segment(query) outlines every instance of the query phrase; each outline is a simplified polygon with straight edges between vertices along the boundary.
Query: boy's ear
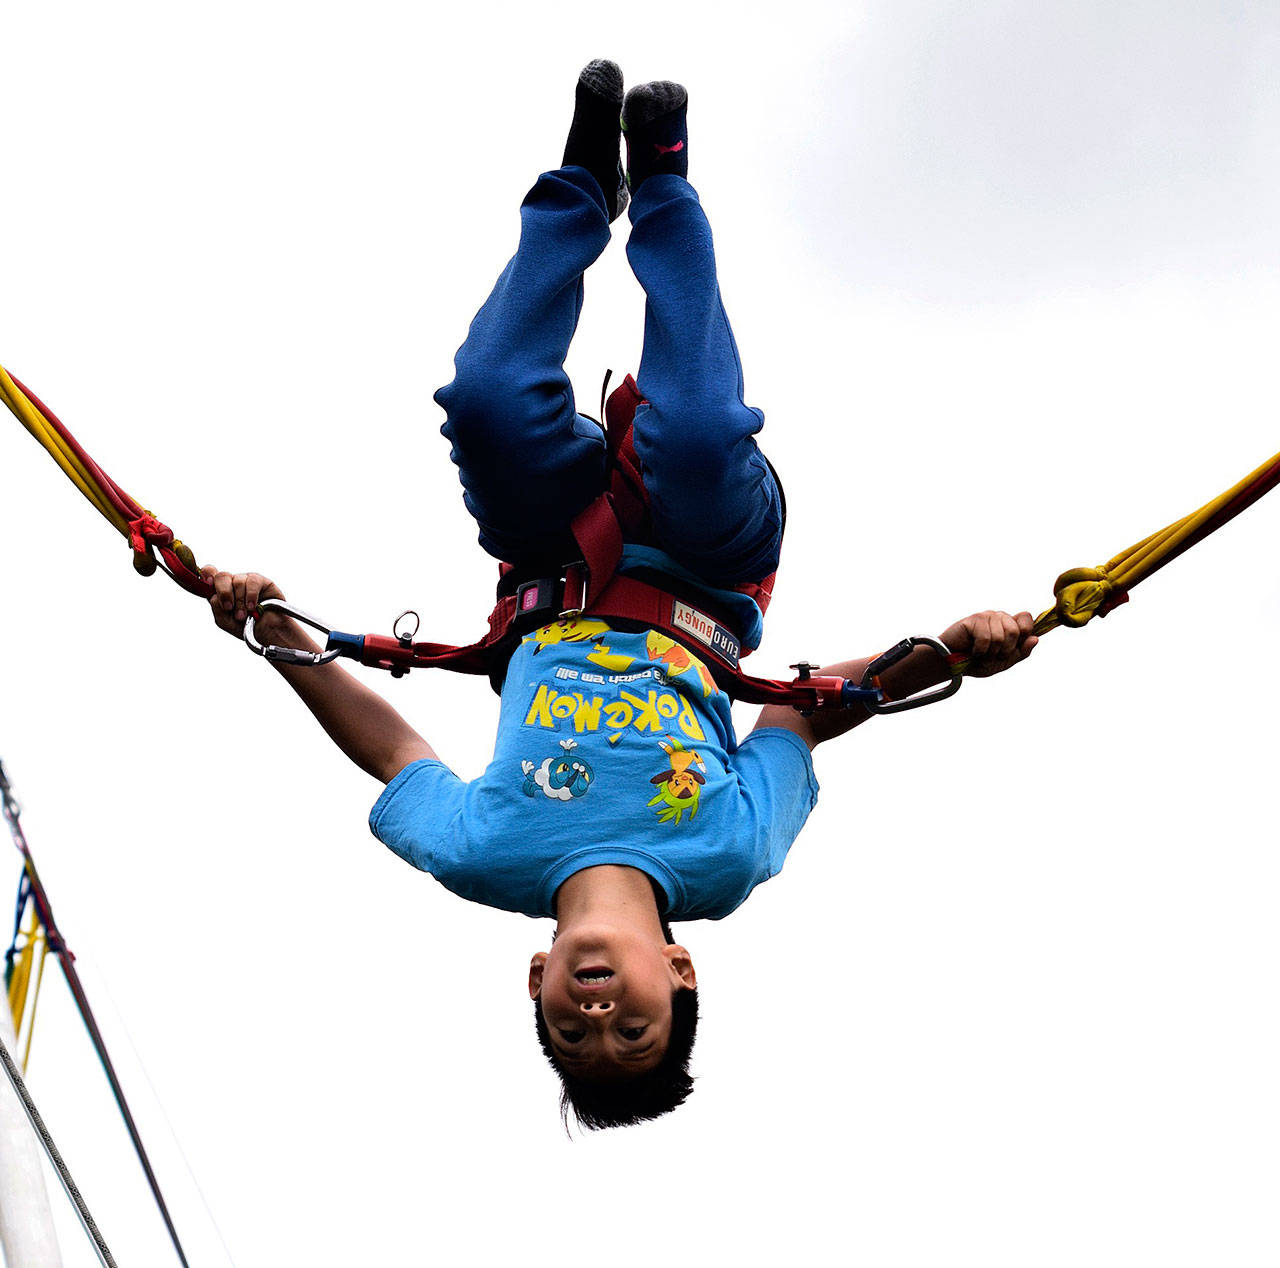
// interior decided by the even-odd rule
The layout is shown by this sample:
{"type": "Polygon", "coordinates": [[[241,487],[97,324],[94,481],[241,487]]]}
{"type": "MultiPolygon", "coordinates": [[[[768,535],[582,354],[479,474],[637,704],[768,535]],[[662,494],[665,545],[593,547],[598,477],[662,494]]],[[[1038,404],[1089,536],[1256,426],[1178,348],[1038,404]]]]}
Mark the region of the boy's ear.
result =
{"type": "Polygon", "coordinates": [[[532,956],[530,964],[528,985],[530,998],[537,999],[541,990],[544,969],[549,955],[545,952],[537,952],[532,956]]]}
{"type": "Polygon", "coordinates": [[[662,953],[669,963],[674,973],[680,980],[683,986],[688,989],[696,989],[697,984],[696,973],[692,960],[687,950],[682,946],[674,944],[669,944],[663,948],[662,953]]]}

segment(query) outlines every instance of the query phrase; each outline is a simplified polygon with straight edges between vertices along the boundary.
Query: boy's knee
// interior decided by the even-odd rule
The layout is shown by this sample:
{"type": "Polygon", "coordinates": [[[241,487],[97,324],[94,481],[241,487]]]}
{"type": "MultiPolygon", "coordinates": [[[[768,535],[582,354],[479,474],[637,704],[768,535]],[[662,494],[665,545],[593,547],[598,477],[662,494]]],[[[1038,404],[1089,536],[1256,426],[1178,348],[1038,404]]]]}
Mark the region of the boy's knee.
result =
{"type": "Polygon", "coordinates": [[[704,393],[674,394],[664,397],[660,407],[645,420],[638,411],[636,425],[637,452],[647,468],[686,471],[691,478],[719,477],[735,463],[735,448],[747,442],[763,425],[763,415],[759,410],[746,406],[735,396],[729,399],[704,393]]]}
{"type": "Polygon", "coordinates": [[[709,527],[704,533],[691,528],[681,532],[660,534],[660,544],[674,559],[712,585],[730,586],[759,581],[777,571],[781,549],[782,521],[779,507],[766,489],[760,489],[758,511],[719,539],[709,527]]]}
{"type": "Polygon", "coordinates": [[[759,580],[777,570],[785,514],[780,487],[763,456],[756,452],[740,477],[731,484],[713,488],[706,478],[674,484],[663,481],[649,485],[658,544],[681,564],[713,584],[730,585],[759,580]]]}
{"type": "Polygon", "coordinates": [[[507,389],[501,364],[493,365],[483,364],[468,355],[465,346],[455,357],[455,375],[452,381],[435,391],[434,399],[451,419],[465,419],[469,421],[484,415],[493,409],[495,401],[499,400],[507,389]]]}
{"type": "Polygon", "coordinates": [[[487,447],[506,443],[526,430],[533,420],[514,417],[530,411],[532,404],[501,366],[478,365],[459,353],[454,380],[436,391],[433,398],[445,413],[447,419],[440,430],[452,441],[487,447]]]}

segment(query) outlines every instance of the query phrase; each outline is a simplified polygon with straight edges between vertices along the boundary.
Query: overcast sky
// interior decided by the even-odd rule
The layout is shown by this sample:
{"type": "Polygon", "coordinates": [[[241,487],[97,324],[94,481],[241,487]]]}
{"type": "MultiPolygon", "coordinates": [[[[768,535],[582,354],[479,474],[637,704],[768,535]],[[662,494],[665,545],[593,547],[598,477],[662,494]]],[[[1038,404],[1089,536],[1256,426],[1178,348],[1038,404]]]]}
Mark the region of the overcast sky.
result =
{"type": "MultiPolygon", "coordinates": [[[[1144,586],[1107,621],[1051,635],[1027,665],[932,710],[873,723],[816,754],[821,801],[784,870],[726,922],[676,927],[698,966],[704,1010],[690,1104],[659,1124],[567,1140],[530,1023],[524,976],[550,925],[465,904],[384,850],[364,826],[378,787],[329,747],[286,689],[166,578],[136,578],[125,547],[16,424],[0,422],[0,751],[24,803],[27,834],[153,1152],[193,1262],[202,1265],[614,1261],[1008,1265],[1274,1265],[1280,1122],[1273,730],[1279,504],[1262,504],[1144,586]]],[[[783,569],[757,671],[863,654],[986,606],[1043,609],[1063,568],[1100,562],[1208,500],[1280,448],[1276,380],[1280,13],[1267,3],[993,3],[482,5],[449,14],[410,4],[121,3],[11,7],[0,86],[6,180],[0,362],[44,398],[115,478],[212,563],[269,572],[296,602],[340,628],[384,630],[403,607],[422,610],[424,637],[468,641],[483,625],[494,575],[467,519],[431,395],[517,237],[517,204],[538,171],[558,163],[580,65],[611,55],[634,82],[669,76],[690,87],[690,168],[716,232],[723,294],[792,509],[783,569]]],[[[29,1084],[120,1264],[173,1263],[62,982],[47,974],[29,1084]]],[[[619,226],[593,274],[569,369],[590,411],[604,370],[636,368],[643,310],[619,226]]],[[[375,683],[465,777],[487,762],[498,703],[482,682],[424,675],[375,683]]],[[[63,1198],[55,1194],[67,1266],[94,1262],[63,1198]]]]}

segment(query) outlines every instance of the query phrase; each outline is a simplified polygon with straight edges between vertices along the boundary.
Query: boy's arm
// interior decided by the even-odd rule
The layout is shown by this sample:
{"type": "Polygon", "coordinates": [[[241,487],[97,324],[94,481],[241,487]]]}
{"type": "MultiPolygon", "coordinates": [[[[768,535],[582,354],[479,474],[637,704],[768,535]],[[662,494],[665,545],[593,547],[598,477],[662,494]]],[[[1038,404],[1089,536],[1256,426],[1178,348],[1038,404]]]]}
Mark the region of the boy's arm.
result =
{"type": "MultiPolygon", "coordinates": [[[[434,749],[380,696],[333,662],[322,666],[288,666],[272,662],[342,752],[362,769],[386,784],[409,763],[423,758],[436,759],[434,749]]],[[[259,574],[229,574],[207,566],[201,571],[214,588],[211,604],[216,625],[237,638],[242,638],[247,614],[256,607],[260,599],[284,597],[275,584],[259,574]]],[[[254,623],[262,642],[315,651],[319,648],[299,624],[270,610],[254,623]]]]}
{"type": "MultiPolygon", "coordinates": [[[[983,677],[1004,671],[1028,656],[1039,640],[1032,631],[1034,620],[1028,611],[1013,616],[996,610],[971,615],[947,628],[939,638],[954,653],[970,657],[967,676],[983,677]]],[[[841,709],[819,710],[807,717],[787,706],[770,705],[763,709],[753,729],[772,727],[789,730],[800,736],[810,749],[848,731],[874,715],[859,705],[841,709]]],[[[946,680],[950,675],[941,657],[929,647],[917,647],[910,655],[881,674],[881,683],[891,698],[902,699],[946,680]]],[[[820,675],[837,676],[859,682],[874,656],[823,667],[815,672],[820,675]]]]}

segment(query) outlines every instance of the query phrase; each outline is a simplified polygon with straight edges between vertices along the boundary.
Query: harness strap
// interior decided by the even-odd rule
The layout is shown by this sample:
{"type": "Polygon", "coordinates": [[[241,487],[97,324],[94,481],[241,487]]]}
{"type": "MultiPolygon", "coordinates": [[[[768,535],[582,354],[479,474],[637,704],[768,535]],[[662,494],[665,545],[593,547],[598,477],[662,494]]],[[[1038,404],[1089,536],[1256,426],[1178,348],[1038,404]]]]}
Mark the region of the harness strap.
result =
{"type": "MultiPolygon", "coordinates": [[[[737,664],[737,639],[711,616],[676,596],[637,578],[618,574],[578,613],[610,622],[620,622],[660,632],[686,648],[694,645],[718,685],[733,697],[747,703],[787,705],[806,711],[856,697],[839,679],[808,677],[792,682],[759,678],[743,673],[737,664]]],[[[400,675],[413,669],[436,668],[488,677],[498,691],[511,655],[523,634],[561,619],[569,578],[544,578],[523,583],[514,595],[501,596],[489,616],[488,631],[481,640],[462,646],[423,642],[377,634],[354,635],[330,629],[323,656],[339,655],[400,675]]],[[[260,650],[270,659],[296,663],[323,663],[302,652],[303,662],[295,661],[289,649],[269,647],[260,650]]],[[[308,620],[304,615],[280,600],[267,600],[262,604],[308,620]]]]}
{"type": "Polygon", "coordinates": [[[738,663],[739,645],[735,636],[711,616],[671,593],[638,578],[618,574],[586,611],[588,615],[610,623],[623,622],[660,632],[686,648],[694,648],[721,689],[735,699],[752,704],[779,704],[806,710],[816,709],[829,695],[818,680],[788,682],[758,677],[743,672],[738,663]]]}
{"type": "MultiPolygon", "coordinates": [[[[830,699],[835,686],[822,678],[792,683],[746,675],[737,664],[738,644],[732,633],[709,615],[680,598],[645,581],[616,573],[604,589],[592,596],[580,614],[613,623],[619,622],[660,632],[685,647],[695,647],[718,685],[734,698],[753,704],[779,704],[812,711],[830,699]]],[[[545,579],[526,583],[515,596],[503,596],[490,614],[488,634],[476,643],[461,647],[427,643],[405,644],[388,636],[361,635],[355,657],[367,665],[403,672],[411,668],[441,668],[459,672],[489,675],[497,690],[512,652],[522,634],[561,618],[561,600],[552,597],[541,606],[520,612],[520,595],[555,595],[559,581],[545,579]]],[[[330,634],[329,647],[350,636],[330,634]]]]}
{"type": "Polygon", "coordinates": [[[594,499],[572,521],[571,530],[581,555],[580,566],[576,562],[566,570],[563,610],[565,615],[582,613],[589,606],[593,588],[597,593],[607,587],[614,577],[622,555],[623,545],[622,529],[611,495],[606,492],[594,499]]]}

